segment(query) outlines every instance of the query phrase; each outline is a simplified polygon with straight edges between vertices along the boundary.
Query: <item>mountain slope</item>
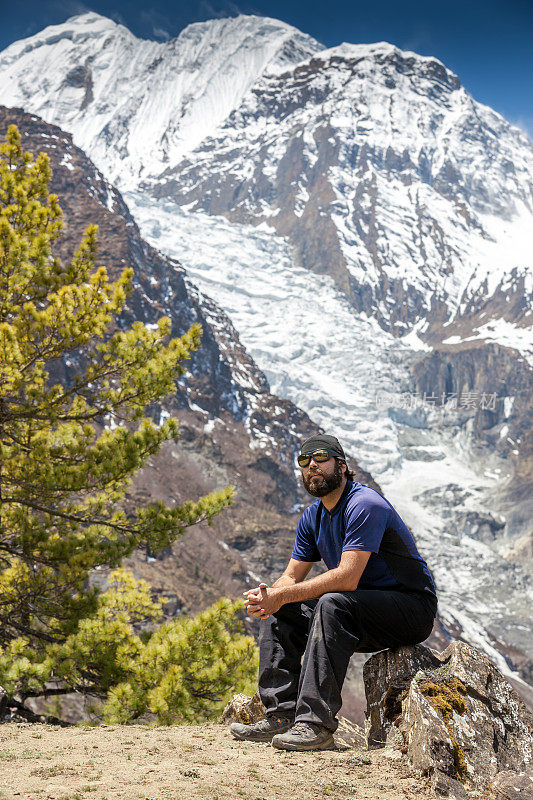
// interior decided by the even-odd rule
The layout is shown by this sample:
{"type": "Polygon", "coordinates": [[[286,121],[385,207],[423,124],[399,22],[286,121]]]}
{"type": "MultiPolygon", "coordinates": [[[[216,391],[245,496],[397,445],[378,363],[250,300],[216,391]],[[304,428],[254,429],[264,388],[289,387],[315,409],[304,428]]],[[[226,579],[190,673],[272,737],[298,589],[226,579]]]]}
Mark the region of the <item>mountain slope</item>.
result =
{"type": "Polygon", "coordinates": [[[200,287],[222,305],[275,391],[302,406],[316,423],[338,431],[410,524],[436,569],[448,631],[464,636],[530,678],[533,641],[526,630],[530,599],[527,583],[531,530],[529,499],[532,485],[531,388],[531,256],[533,148],[526,136],[466,93],[457,77],[436,60],[401,51],[387,44],[343,46],[326,51],[282,23],[243,16],[226,23],[213,43],[211,22],[192,27],[201,44],[186,76],[194,94],[189,118],[180,75],[172,71],[173,51],[188,52],[182,36],[158,52],[162,60],[153,67],[169,83],[146,80],[148,45],[122,32],[107,33],[110,23],[86,14],[0,53],[3,96],[60,121],[88,150],[108,177],[116,176],[129,191],[127,201],[150,242],[185,265],[200,287]],[[211,117],[200,105],[202,80],[211,86],[228,42],[247,42],[235,49],[239,91],[211,117]],[[82,86],[66,87],[62,74],[85,65],[89,56],[97,62],[98,99],[82,86]],[[128,75],[137,99],[113,112],[114,87],[122,72],[128,75]],[[101,103],[106,122],[95,139],[91,124],[101,103]],[[186,138],[189,122],[206,118],[200,136],[186,138]],[[148,107],[153,134],[148,147],[141,121],[148,107]],[[168,105],[179,125],[166,139],[168,105]],[[87,26],[99,28],[89,41],[78,33],[87,26]],[[288,50],[279,42],[285,36],[300,43],[288,50]],[[243,65],[249,64],[250,82],[241,82],[243,65]]]}
{"type": "MultiPolygon", "coordinates": [[[[240,343],[238,336],[226,315],[208,298],[184,280],[183,268],[176,262],[164,258],[144,242],[120,194],[103,177],[68,134],[23,111],[0,107],[0,132],[13,122],[21,130],[24,148],[36,153],[43,150],[50,156],[53,173],[52,190],[58,194],[64,214],[65,228],[57,253],[64,259],[71,257],[85,227],[91,222],[99,225],[98,264],[105,264],[113,277],[127,265],[134,268],[134,289],[120,322],[126,326],[136,319],[152,325],[164,313],[171,318],[173,335],[180,335],[196,320],[203,326],[202,348],[190,359],[188,373],[163,407],[149,410],[155,418],[172,412],[181,419],[181,440],[167,443],[158,457],[151,460],[136,484],[136,494],[179,501],[230,483],[237,483],[237,503],[215,521],[213,528],[197,525],[176,545],[178,556],[168,570],[170,554],[161,554],[162,561],[138,557],[137,569],[144,574],[153,573],[156,588],[175,592],[180,606],[196,609],[223,593],[238,595],[250,576],[245,544],[257,537],[257,544],[268,549],[271,538],[285,541],[287,551],[294,534],[294,506],[306,499],[297,479],[293,461],[301,439],[317,429],[310,419],[291,403],[269,393],[267,381],[240,343]],[[201,602],[198,598],[198,577],[194,575],[194,564],[201,565],[206,585],[201,602]],[[225,541],[240,545],[230,552],[225,541]]],[[[287,555],[282,549],[279,555],[271,554],[265,559],[268,571],[279,569],[279,560],[287,555]]],[[[65,361],[63,377],[68,382],[71,365],[65,361]]],[[[372,484],[370,475],[360,472],[361,478],[372,484]]]]}
{"type": "MultiPolygon", "coordinates": [[[[297,402],[319,425],[336,432],[362,465],[378,477],[385,494],[410,527],[438,582],[440,617],[446,622],[443,635],[462,635],[487,651],[503,671],[519,668],[526,679],[531,680],[533,644],[527,628],[532,597],[526,557],[508,553],[530,521],[524,499],[514,507],[515,515],[525,512],[522,521],[502,516],[498,495],[501,486],[513,479],[504,430],[514,424],[512,398],[499,399],[497,412],[478,408],[481,396],[443,406],[430,390],[426,401],[416,396],[412,371],[433,387],[441,377],[430,352],[421,355],[406,342],[383,330],[371,316],[356,314],[329,276],[318,276],[294,265],[291,248],[272,233],[203,214],[182,211],[169,201],[157,203],[140,192],[126,195],[148,241],[174,258],[181,258],[195,282],[218,301],[232,319],[248,351],[264,369],[273,391],[297,402]],[[499,418],[491,434],[502,446],[483,447],[472,434],[474,419],[485,416],[499,418]]],[[[457,377],[463,384],[476,374],[476,362],[457,363],[457,377]]],[[[502,353],[498,353],[478,376],[491,381],[502,353]]],[[[511,358],[505,387],[512,388],[520,377],[520,365],[513,371],[511,358]]],[[[508,363],[501,360],[502,378],[508,363]]]]}

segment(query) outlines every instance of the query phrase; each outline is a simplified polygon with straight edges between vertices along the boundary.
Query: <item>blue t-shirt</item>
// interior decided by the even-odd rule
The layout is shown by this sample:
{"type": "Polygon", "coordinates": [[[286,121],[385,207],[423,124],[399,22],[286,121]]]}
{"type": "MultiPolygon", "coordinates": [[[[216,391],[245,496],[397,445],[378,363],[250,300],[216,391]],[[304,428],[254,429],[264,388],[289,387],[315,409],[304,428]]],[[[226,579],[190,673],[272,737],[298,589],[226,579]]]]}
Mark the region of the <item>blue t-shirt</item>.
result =
{"type": "Polygon", "coordinates": [[[429,593],[436,596],[435,585],[426,563],[417,550],[413,536],[393,506],[375,490],[358,482],[354,483],[347,481],[343,494],[333,509],[329,512],[319,499],[305,510],[298,523],[292,559],[309,562],[323,559],[329,570],[339,565],[342,552],[350,550],[370,551],[371,554],[358,584],[360,589],[392,589],[429,593]]]}

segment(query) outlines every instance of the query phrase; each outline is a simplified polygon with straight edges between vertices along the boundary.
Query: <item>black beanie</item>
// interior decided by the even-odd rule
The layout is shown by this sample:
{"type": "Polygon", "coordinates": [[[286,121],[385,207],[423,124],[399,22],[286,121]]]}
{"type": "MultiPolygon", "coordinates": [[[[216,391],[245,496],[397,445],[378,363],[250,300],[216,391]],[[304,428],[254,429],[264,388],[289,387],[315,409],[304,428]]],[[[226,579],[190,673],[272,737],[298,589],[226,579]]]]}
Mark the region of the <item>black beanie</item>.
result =
{"type": "Polygon", "coordinates": [[[318,434],[302,442],[300,450],[300,455],[310,455],[318,449],[325,449],[336,455],[344,461],[346,460],[343,449],[338,439],[332,435],[324,434],[318,434]]]}

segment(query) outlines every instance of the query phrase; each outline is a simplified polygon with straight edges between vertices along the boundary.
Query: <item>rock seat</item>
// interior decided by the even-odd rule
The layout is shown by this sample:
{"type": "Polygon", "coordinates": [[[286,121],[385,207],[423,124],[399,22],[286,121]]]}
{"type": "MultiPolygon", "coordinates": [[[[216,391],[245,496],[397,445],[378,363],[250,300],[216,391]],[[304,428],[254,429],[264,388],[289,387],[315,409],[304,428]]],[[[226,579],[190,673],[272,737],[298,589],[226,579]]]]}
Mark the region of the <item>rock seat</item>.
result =
{"type": "Polygon", "coordinates": [[[532,774],[533,729],[533,715],[503,675],[483,653],[463,642],[455,641],[440,654],[421,645],[383,651],[372,656],[363,667],[369,723],[368,748],[388,746],[396,747],[406,754],[412,766],[429,777],[434,790],[452,797],[467,797],[470,791],[484,792],[494,785],[502,798],[503,784],[497,775],[504,772],[518,776],[532,774]]]}

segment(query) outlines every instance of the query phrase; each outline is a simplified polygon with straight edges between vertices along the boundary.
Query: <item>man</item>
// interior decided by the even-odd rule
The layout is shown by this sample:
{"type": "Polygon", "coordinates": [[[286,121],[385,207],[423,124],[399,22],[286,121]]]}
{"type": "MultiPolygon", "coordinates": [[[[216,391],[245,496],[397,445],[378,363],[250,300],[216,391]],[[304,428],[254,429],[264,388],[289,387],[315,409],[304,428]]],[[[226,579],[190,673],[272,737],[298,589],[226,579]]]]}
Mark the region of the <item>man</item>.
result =
{"type": "Polygon", "coordinates": [[[336,715],[341,706],[341,690],[351,655],[355,652],[370,652],[421,642],[431,633],[437,606],[435,587],[427,565],[418,552],[412,535],[390,503],[374,490],[355,481],[347,466],[343,448],[333,435],[317,435],[303,442],[298,460],[306,490],[319,499],[305,510],[298,523],[292,556],[284,573],[271,587],[264,583],[245,592],[248,613],[261,620],[260,643],[259,692],[266,711],[266,719],[251,725],[233,723],[230,729],[235,738],[251,741],[270,741],[278,748],[290,750],[326,749],[333,746],[333,734],[338,724],[336,715]],[[323,558],[328,572],[306,580],[313,564],[323,558]]]}

